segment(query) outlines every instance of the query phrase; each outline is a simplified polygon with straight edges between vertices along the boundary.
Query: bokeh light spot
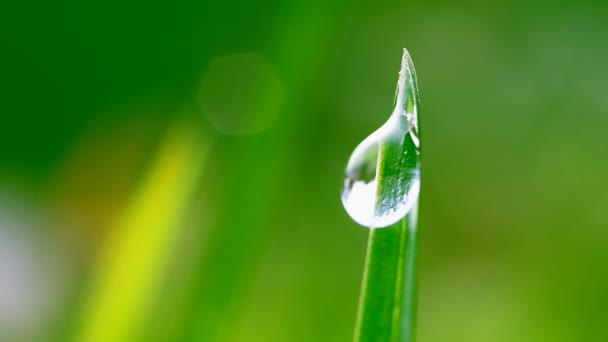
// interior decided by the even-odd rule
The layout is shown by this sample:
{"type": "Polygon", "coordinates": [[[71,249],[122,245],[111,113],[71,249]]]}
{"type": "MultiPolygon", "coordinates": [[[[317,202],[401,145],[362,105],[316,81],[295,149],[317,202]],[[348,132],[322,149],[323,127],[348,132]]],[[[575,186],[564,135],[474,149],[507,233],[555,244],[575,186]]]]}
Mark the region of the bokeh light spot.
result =
{"type": "Polygon", "coordinates": [[[220,57],[212,61],[204,74],[201,85],[199,101],[203,111],[215,129],[219,132],[225,134],[245,134],[258,133],[270,128],[276,120],[282,106],[284,91],[279,75],[273,67],[264,57],[256,53],[248,53],[220,57]]]}

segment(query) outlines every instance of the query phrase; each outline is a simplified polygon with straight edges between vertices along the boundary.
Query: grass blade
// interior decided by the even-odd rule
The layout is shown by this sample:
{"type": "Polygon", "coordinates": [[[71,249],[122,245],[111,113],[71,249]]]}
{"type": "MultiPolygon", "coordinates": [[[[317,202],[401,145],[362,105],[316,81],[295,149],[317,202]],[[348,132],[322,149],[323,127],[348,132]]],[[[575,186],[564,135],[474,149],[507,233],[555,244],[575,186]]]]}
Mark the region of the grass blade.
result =
{"type": "MultiPolygon", "coordinates": [[[[405,217],[396,223],[384,228],[370,229],[365,265],[354,339],[355,342],[415,342],[418,238],[417,232],[418,224],[418,192],[413,192],[414,204],[405,217]]],[[[412,177],[419,177],[420,158],[418,120],[418,94],[415,71],[409,55],[405,49],[397,91],[396,107],[393,115],[397,115],[401,121],[403,117],[408,118],[406,131],[396,139],[386,139],[379,146],[376,174],[377,179],[376,214],[386,212],[388,198],[403,196],[398,192],[405,182],[416,182],[412,177]],[[411,175],[408,170],[415,170],[411,175]]]]}
{"type": "Polygon", "coordinates": [[[146,176],[134,193],[124,213],[117,221],[99,259],[99,263],[85,311],[81,328],[74,340],[88,342],[114,342],[133,341],[144,328],[144,322],[153,300],[159,291],[158,284],[163,280],[166,273],[166,259],[172,254],[177,236],[181,227],[180,222],[187,209],[207,156],[208,144],[184,123],[173,129],[163,142],[159,151],[146,176]]]}
{"type": "Polygon", "coordinates": [[[370,230],[358,315],[354,340],[358,342],[371,341],[404,341],[411,342],[415,340],[417,272],[416,266],[418,249],[417,222],[417,206],[404,219],[389,227],[370,230]]]}

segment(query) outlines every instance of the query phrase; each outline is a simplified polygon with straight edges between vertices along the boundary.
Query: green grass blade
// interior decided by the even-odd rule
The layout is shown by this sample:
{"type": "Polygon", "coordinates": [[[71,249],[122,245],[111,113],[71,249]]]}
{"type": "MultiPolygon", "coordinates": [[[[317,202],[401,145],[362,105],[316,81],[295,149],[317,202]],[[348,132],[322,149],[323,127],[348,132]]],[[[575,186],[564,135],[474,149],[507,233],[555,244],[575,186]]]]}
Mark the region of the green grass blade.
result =
{"type": "Polygon", "coordinates": [[[366,258],[354,342],[380,342],[387,341],[411,342],[415,340],[416,307],[416,294],[417,274],[416,265],[418,249],[417,222],[417,203],[405,217],[395,224],[385,228],[370,230],[366,258]]]}
{"type": "MultiPolygon", "coordinates": [[[[393,225],[383,228],[370,229],[354,341],[359,342],[415,342],[417,274],[418,237],[417,233],[418,199],[414,198],[415,203],[405,217],[393,225]]],[[[403,186],[403,182],[411,182],[413,177],[419,177],[419,148],[413,145],[412,134],[417,133],[417,117],[414,122],[403,135],[387,139],[380,144],[376,171],[377,183],[377,193],[376,210],[378,214],[386,211],[386,205],[392,206],[392,202],[386,201],[402,195],[398,192],[403,186]],[[414,173],[407,171],[415,169],[414,173]]],[[[414,68],[408,53],[405,49],[397,92],[396,112],[400,119],[407,113],[418,114],[418,93],[414,68]]]]}
{"type": "Polygon", "coordinates": [[[415,340],[417,271],[416,267],[418,244],[416,207],[405,218],[392,226],[381,229],[372,229],[369,236],[367,252],[354,341],[358,342],[377,341],[404,341],[411,342],[415,340]]]}

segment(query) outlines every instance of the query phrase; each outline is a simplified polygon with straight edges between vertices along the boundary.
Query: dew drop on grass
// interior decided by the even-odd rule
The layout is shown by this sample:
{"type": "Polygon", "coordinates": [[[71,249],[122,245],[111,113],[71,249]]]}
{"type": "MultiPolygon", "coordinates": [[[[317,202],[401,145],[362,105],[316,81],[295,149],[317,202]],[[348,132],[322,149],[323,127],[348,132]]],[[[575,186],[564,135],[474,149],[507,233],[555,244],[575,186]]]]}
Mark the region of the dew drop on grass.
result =
{"type": "Polygon", "coordinates": [[[370,228],[381,228],[394,224],[405,216],[418,200],[420,185],[420,148],[418,118],[418,99],[415,70],[408,52],[404,49],[402,64],[397,85],[395,109],[385,124],[360,143],[353,152],[348,162],[341,196],[342,202],[347,212],[357,223],[370,228]]]}

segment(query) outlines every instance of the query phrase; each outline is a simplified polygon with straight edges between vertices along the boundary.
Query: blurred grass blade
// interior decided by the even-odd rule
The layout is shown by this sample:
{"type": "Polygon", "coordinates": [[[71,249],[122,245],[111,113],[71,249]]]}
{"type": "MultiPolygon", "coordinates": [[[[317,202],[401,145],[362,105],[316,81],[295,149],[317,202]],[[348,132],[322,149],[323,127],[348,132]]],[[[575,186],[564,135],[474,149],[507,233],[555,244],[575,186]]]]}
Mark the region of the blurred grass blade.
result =
{"type": "MultiPolygon", "coordinates": [[[[290,2],[285,8],[277,25],[276,36],[271,38],[276,48],[269,54],[275,62],[292,94],[298,94],[285,104],[285,113],[289,113],[290,119],[274,129],[260,136],[248,137],[247,143],[234,152],[234,162],[224,175],[225,179],[233,179],[223,191],[224,195],[218,201],[220,225],[211,230],[207,249],[202,253],[187,319],[181,326],[181,340],[196,341],[233,341],[240,332],[243,322],[251,323],[251,318],[244,319],[243,308],[251,297],[251,283],[255,283],[259,274],[263,256],[267,253],[269,243],[276,239],[276,226],[268,223],[275,219],[277,206],[285,201],[278,195],[284,187],[291,186],[286,169],[293,160],[293,149],[309,140],[303,125],[308,124],[304,118],[309,114],[301,110],[309,104],[312,86],[317,80],[310,71],[319,69],[323,61],[324,46],[331,46],[332,33],[337,28],[342,0],[318,3],[307,1],[290,2]],[[235,197],[241,204],[236,215],[234,204],[235,197]],[[310,18],[315,18],[315,25],[311,25],[310,18]],[[295,46],[292,41],[299,41],[295,46]]],[[[249,340],[261,340],[252,335],[249,340]]],[[[283,312],[288,316],[294,312],[283,312]]]]}
{"type": "Polygon", "coordinates": [[[85,312],[82,329],[76,341],[91,342],[114,342],[131,341],[136,337],[144,322],[152,301],[159,290],[167,265],[166,259],[171,255],[179,232],[179,222],[187,208],[208,151],[208,148],[192,128],[184,124],[176,126],[161,144],[159,152],[139,187],[134,194],[123,214],[118,220],[103,248],[85,312]]]}

